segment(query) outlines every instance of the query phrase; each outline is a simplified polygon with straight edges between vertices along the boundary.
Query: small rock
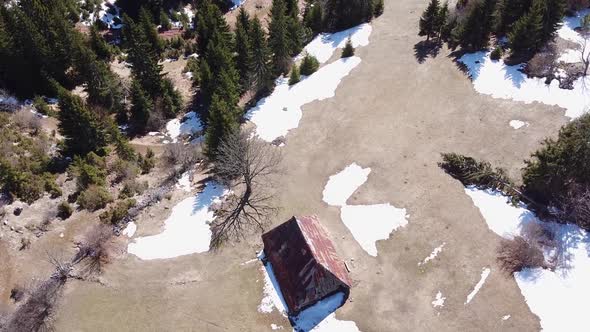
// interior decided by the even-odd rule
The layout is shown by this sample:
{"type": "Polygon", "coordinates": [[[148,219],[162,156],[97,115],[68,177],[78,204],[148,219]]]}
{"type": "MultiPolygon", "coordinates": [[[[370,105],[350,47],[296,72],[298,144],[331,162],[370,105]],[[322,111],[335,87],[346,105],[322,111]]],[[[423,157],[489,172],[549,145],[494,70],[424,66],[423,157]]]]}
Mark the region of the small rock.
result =
{"type": "Polygon", "coordinates": [[[15,216],[19,216],[22,212],[23,209],[20,207],[18,207],[14,209],[13,213],[15,216]]]}

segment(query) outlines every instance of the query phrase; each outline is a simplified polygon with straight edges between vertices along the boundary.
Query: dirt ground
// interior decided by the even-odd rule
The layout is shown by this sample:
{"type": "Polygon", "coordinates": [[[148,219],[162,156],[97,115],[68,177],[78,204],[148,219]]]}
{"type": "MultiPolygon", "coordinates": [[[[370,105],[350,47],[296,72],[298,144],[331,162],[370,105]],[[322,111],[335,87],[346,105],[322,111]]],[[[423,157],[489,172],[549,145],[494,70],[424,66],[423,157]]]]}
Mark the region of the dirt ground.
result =
{"type": "MultiPolygon", "coordinates": [[[[457,152],[485,159],[507,168],[513,176],[518,175],[524,159],[537,148],[544,137],[556,134],[559,127],[567,122],[563,110],[539,104],[525,104],[479,95],[444,50],[436,57],[419,64],[414,55],[414,45],[421,40],[417,35],[418,17],[427,4],[427,0],[385,0],[385,14],[374,22],[369,46],[356,50],[363,62],[341,83],[334,98],[305,105],[300,126],[288,134],[283,153],[283,171],[274,187],[280,188],[276,201],[282,212],[272,222],[277,225],[292,215],[317,214],[330,232],[339,252],[352,268],[353,287],[350,300],[337,313],[337,319],[354,321],[361,331],[539,331],[539,320],[528,308],[514,280],[502,274],[495,260],[495,249],[501,239],[491,231],[461,185],[436,167],[442,152],[457,152]],[[379,256],[371,257],[361,248],[339,218],[339,210],[322,202],[322,191],[329,177],[353,162],[372,169],[369,179],[348,201],[358,204],[390,203],[399,208],[407,208],[409,225],[394,232],[388,240],[377,242],[379,256]],[[491,274],[472,302],[465,306],[466,298],[478,281],[483,267],[491,267],[491,274]],[[421,268],[418,264],[444,241],[446,246],[436,259],[421,268]],[[444,307],[434,309],[431,303],[439,290],[446,299],[444,307]],[[512,119],[527,121],[531,125],[515,131],[508,125],[512,119]],[[510,320],[502,321],[503,315],[511,315],[510,320]]],[[[101,278],[104,284],[75,281],[69,283],[55,318],[55,331],[268,331],[272,323],[288,328],[289,322],[277,313],[263,314],[256,311],[262,297],[263,277],[259,261],[246,264],[262,246],[258,235],[215,252],[185,256],[174,259],[147,261],[128,255],[111,263],[101,278]]],[[[138,235],[154,234],[166,219],[176,198],[151,208],[138,221],[138,235]]],[[[25,258],[17,257],[0,243],[0,255],[5,265],[41,262],[36,247],[25,258]]],[[[16,276],[4,268],[0,270],[1,302],[6,302],[7,285],[15,282],[16,276]]]]}

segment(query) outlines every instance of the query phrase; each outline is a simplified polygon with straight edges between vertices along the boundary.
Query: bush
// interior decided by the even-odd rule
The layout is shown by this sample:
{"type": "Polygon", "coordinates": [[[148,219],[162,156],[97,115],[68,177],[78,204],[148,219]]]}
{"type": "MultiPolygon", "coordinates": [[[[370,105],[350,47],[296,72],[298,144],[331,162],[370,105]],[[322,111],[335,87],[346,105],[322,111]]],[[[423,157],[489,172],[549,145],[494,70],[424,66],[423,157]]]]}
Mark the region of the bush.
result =
{"type": "Polygon", "coordinates": [[[33,105],[38,112],[44,115],[50,116],[54,116],[55,112],[49,106],[42,97],[38,96],[35,96],[33,103],[33,105]]]}
{"type": "Polygon", "coordinates": [[[501,59],[503,54],[502,48],[499,46],[498,46],[491,52],[490,57],[491,59],[496,61],[501,59]]]}
{"type": "Polygon", "coordinates": [[[44,172],[46,173],[43,173],[44,187],[45,191],[49,193],[51,197],[52,198],[56,198],[62,196],[62,192],[61,188],[57,185],[56,180],[56,176],[48,172],[44,172]]]}
{"type": "Polygon", "coordinates": [[[66,201],[62,201],[58,206],[58,211],[57,216],[63,220],[65,220],[69,218],[72,214],[73,213],[73,209],[70,204],[66,201]]]}
{"type": "Polygon", "coordinates": [[[139,182],[135,180],[128,180],[123,183],[123,187],[120,193],[119,197],[122,198],[133,197],[133,196],[142,194],[148,187],[148,185],[147,181],[141,182],[139,182]]]}
{"type": "Polygon", "coordinates": [[[150,172],[155,166],[155,155],[152,149],[148,148],[145,157],[138,153],[138,165],[140,168],[142,172],[142,174],[146,174],[150,172]]]}
{"type": "Polygon", "coordinates": [[[103,158],[91,152],[85,159],[79,157],[75,157],[73,162],[68,171],[76,177],[77,186],[78,190],[82,191],[92,185],[102,186],[105,185],[106,177],[106,164],[103,158]]]}
{"type": "Polygon", "coordinates": [[[289,85],[293,85],[299,82],[300,82],[300,73],[299,69],[297,65],[294,65],[292,68],[289,81],[288,83],[289,85]]]}
{"type": "Polygon", "coordinates": [[[458,180],[465,186],[474,185],[479,188],[499,190],[513,197],[517,196],[513,189],[514,186],[504,170],[500,168],[493,168],[489,162],[479,162],[473,158],[453,153],[442,153],[443,161],[437,164],[450,175],[458,180]]]}
{"type": "Polygon", "coordinates": [[[113,200],[110,194],[104,187],[96,185],[90,185],[86,190],[82,191],[78,197],[77,201],[82,209],[86,209],[90,211],[95,211],[104,207],[113,200]]]}
{"type": "Polygon", "coordinates": [[[136,178],[140,170],[139,169],[134,162],[127,161],[120,159],[116,159],[116,161],[111,165],[110,170],[111,173],[114,174],[114,182],[117,183],[128,180],[132,180],[136,178]]]}
{"type": "Polygon", "coordinates": [[[128,214],[128,210],[132,207],[135,206],[136,202],[134,199],[128,199],[119,201],[113,206],[108,210],[100,214],[99,218],[102,222],[106,223],[115,224],[122,220],[128,214]]]}
{"type": "Polygon", "coordinates": [[[544,257],[542,251],[535,245],[530,243],[521,236],[517,236],[513,239],[503,239],[497,251],[498,256],[497,257],[498,262],[502,270],[511,275],[515,272],[518,272],[526,268],[544,267],[544,257]]]}
{"type": "Polygon", "coordinates": [[[319,62],[314,56],[307,54],[306,55],[302,61],[300,68],[300,71],[301,75],[309,76],[315,72],[319,69],[319,62]]]}
{"type": "Polygon", "coordinates": [[[191,144],[185,145],[181,142],[175,143],[167,144],[164,151],[163,155],[163,159],[167,167],[182,172],[195,163],[202,159],[202,155],[200,150],[196,146],[191,144]]]}
{"type": "Polygon", "coordinates": [[[345,58],[354,56],[355,52],[355,50],[352,44],[351,38],[349,37],[342,52],[341,58],[345,58]]]}

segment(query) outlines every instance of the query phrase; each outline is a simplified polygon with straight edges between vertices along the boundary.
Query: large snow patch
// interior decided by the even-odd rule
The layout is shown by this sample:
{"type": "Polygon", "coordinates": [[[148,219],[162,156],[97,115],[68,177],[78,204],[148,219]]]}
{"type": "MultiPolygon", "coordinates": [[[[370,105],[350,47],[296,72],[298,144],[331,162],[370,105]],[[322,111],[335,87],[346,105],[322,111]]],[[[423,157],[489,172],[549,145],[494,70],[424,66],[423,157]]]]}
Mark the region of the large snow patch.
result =
{"type": "Polygon", "coordinates": [[[320,63],[324,63],[330,59],[335,51],[340,48],[344,48],[349,37],[354,48],[369,45],[369,37],[372,31],[371,24],[365,23],[349,29],[334,33],[324,33],[320,34],[309,43],[304,49],[304,50],[297,58],[302,58],[306,53],[317,58],[320,63]]]}
{"type": "Polygon", "coordinates": [[[523,206],[514,206],[510,204],[508,199],[497,192],[469,188],[465,191],[472,199],[491,229],[498,234],[506,238],[510,238],[520,233],[522,225],[530,222],[541,223],[552,230],[557,243],[557,250],[562,253],[563,260],[554,271],[540,268],[526,269],[514,275],[517,283],[531,311],[539,317],[543,331],[587,331],[587,303],[590,298],[590,260],[589,256],[590,240],[587,232],[574,225],[568,224],[544,223],[523,206]]]}
{"type": "Polygon", "coordinates": [[[165,221],[164,230],[162,233],[156,235],[136,238],[134,242],[128,245],[128,252],[133,254],[142,259],[147,260],[172,258],[189,254],[205,252],[209,250],[211,237],[210,223],[214,220],[214,212],[209,209],[212,204],[219,201],[228,191],[220,185],[214,182],[208,182],[203,191],[195,196],[187,198],[173,207],[170,217],[165,221]]]}
{"type": "Polygon", "coordinates": [[[334,175],[330,176],[323,192],[323,201],[332,206],[344,206],[349,197],[363,184],[366,182],[371,171],[371,168],[363,168],[355,163],[348,166],[342,171],[334,175]]]}
{"type": "Polygon", "coordinates": [[[278,78],[276,87],[271,95],[260,100],[257,105],[248,111],[245,117],[256,125],[256,134],[262,139],[269,142],[287,134],[289,130],[297,128],[302,115],[302,106],[316,100],[322,100],[333,97],[336,89],[343,78],[349,74],[362,60],[358,57],[343,58],[323,67],[309,77],[305,77],[297,84],[289,87],[287,78],[278,78]]]}

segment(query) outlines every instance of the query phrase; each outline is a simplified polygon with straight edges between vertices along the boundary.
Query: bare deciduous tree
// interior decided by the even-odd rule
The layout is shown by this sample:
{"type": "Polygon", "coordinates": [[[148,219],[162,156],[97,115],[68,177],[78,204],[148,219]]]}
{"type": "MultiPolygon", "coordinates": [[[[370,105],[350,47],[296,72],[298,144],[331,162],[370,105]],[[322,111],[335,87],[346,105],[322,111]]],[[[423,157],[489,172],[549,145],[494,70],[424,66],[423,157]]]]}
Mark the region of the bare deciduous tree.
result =
{"type": "Polygon", "coordinates": [[[219,146],[214,169],[217,180],[239,195],[231,195],[218,211],[218,217],[212,226],[213,235],[211,243],[212,248],[217,248],[226,240],[240,237],[249,230],[256,229],[263,231],[268,218],[276,212],[270,201],[273,196],[270,192],[271,185],[269,176],[277,172],[281,157],[277,148],[255,137],[250,138],[251,134],[249,131],[240,131],[225,138],[219,146]]]}
{"type": "Polygon", "coordinates": [[[90,276],[90,275],[102,272],[104,266],[108,263],[113,244],[112,243],[113,232],[111,227],[103,224],[99,224],[91,228],[79,245],[79,251],[71,262],[76,265],[81,262],[80,271],[79,271],[82,276],[90,276]]]}
{"type": "Polygon", "coordinates": [[[497,259],[502,270],[511,275],[512,273],[520,271],[525,268],[544,267],[545,263],[543,253],[537,245],[520,236],[517,236],[512,239],[503,239],[497,251],[497,259]]]}
{"type": "Polygon", "coordinates": [[[581,36],[580,41],[580,55],[583,65],[584,65],[583,76],[587,76],[590,65],[590,14],[581,19],[580,36],[581,36]]]}

